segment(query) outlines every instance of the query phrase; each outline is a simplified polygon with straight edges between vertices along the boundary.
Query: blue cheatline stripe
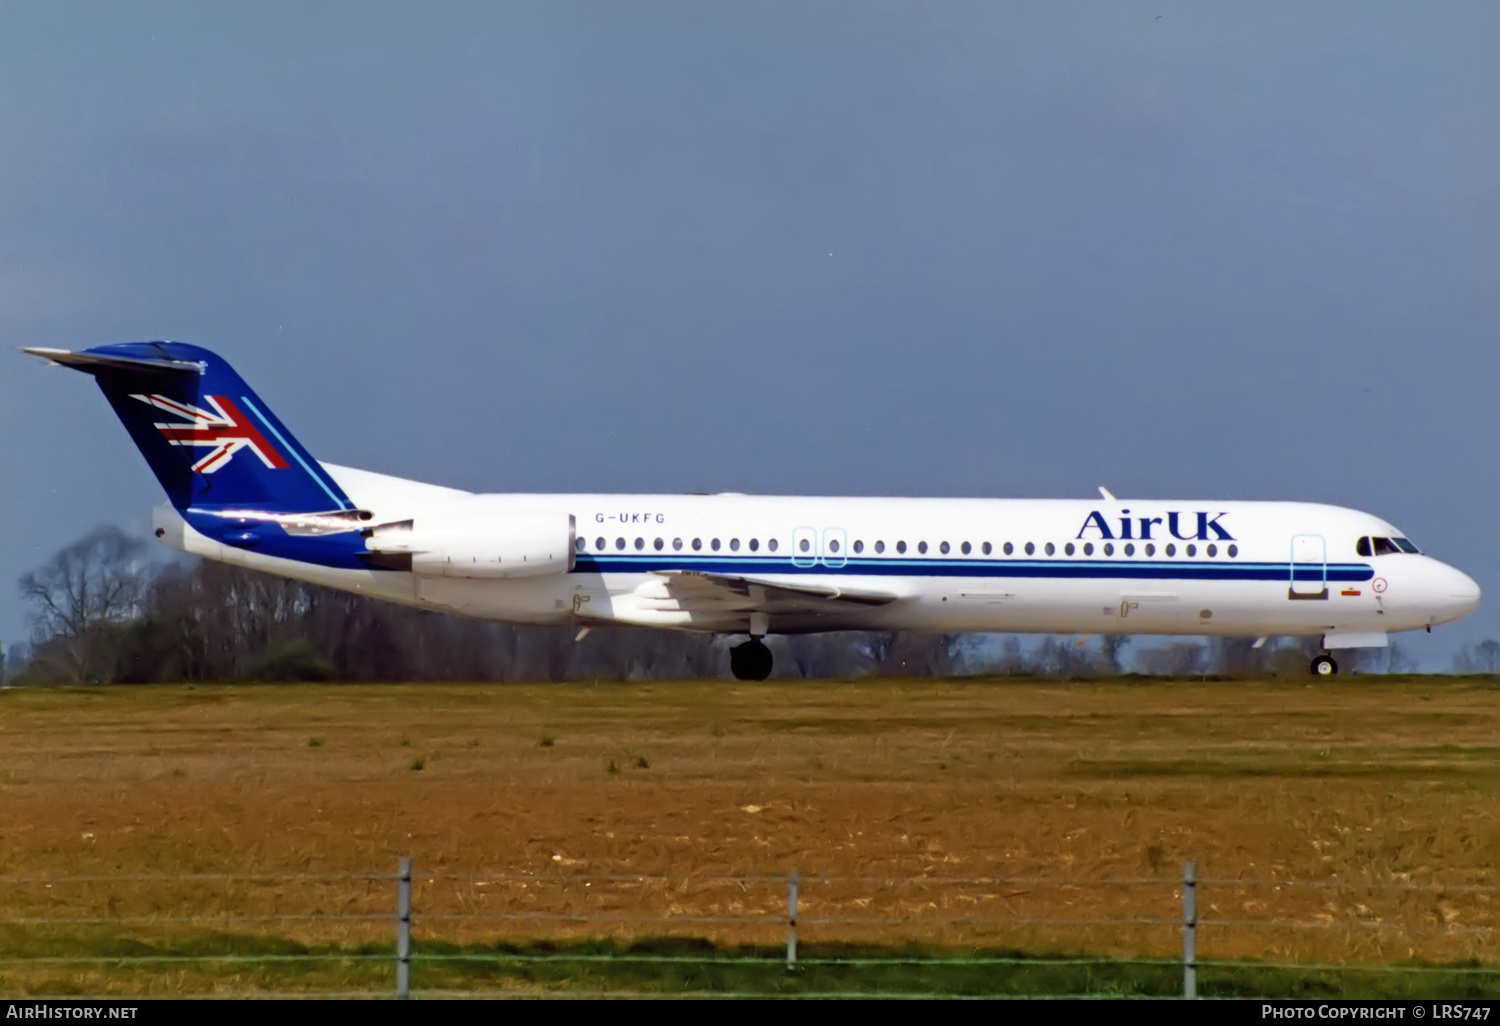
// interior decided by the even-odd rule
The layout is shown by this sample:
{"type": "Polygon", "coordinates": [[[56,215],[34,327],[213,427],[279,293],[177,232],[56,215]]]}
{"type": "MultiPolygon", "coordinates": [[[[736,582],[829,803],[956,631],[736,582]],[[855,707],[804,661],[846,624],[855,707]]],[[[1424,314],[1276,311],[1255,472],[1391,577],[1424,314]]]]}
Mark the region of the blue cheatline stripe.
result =
{"type": "Polygon", "coordinates": [[[256,415],[281,444],[284,449],[290,452],[302,467],[329,496],[339,509],[353,509],[352,505],[339,498],[323,479],[302,457],[295,446],[288,443],[270,420],[245,396],[241,396],[242,400],[256,415]]]}
{"type": "MultiPolygon", "coordinates": [[[[981,578],[1222,580],[1287,582],[1292,579],[1292,563],[1277,563],[1049,560],[852,559],[840,568],[795,565],[789,557],[698,555],[655,553],[582,553],[577,556],[574,573],[640,573],[675,569],[731,574],[891,576],[981,578]]],[[[1362,582],[1375,577],[1373,568],[1365,564],[1329,564],[1326,568],[1297,566],[1297,581],[1362,582]]]]}

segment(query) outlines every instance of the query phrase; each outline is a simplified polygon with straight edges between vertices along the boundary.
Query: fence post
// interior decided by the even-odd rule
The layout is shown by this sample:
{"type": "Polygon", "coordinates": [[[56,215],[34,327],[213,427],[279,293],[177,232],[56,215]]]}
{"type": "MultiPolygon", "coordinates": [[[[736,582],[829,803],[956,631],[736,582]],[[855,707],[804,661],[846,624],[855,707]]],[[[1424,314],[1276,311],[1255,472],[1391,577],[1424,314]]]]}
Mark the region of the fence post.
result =
{"type": "Polygon", "coordinates": [[[1183,888],[1183,961],[1184,983],[1183,998],[1192,1000],[1197,998],[1196,911],[1196,864],[1190,861],[1184,863],[1183,888]]]}
{"type": "Polygon", "coordinates": [[[411,915],[412,881],[412,859],[400,858],[398,872],[398,911],[396,957],[396,999],[410,999],[411,915]]]}
{"type": "Polygon", "coordinates": [[[797,953],[797,912],[799,881],[799,875],[794,871],[789,878],[788,907],[788,931],[786,951],[786,967],[788,971],[795,970],[797,953]]]}

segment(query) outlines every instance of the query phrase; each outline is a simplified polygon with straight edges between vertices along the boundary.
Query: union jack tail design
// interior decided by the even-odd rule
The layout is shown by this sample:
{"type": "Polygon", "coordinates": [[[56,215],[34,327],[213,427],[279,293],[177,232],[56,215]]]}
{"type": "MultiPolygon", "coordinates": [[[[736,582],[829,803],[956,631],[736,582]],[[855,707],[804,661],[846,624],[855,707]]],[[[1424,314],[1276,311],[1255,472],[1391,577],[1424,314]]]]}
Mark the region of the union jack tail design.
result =
{"type": "Polygon", "coordinates": [[[211,409],[200,408],[159,394],[132,394],[131,397],[158,409],[185,419],[186,423],[180,421],[153,424],[173,446],[208,447],[208,452],[193,463],[192,471],[209,475],[227,465],[242,448],[255,454],[268,469],[285,469],[289,465],[278,450],[272,446],[234,401],[228,396],[203,395],[202,399],[211,409]]]}
{"type": "MultiPolygon", "coordinates": [[[[279,538],[301,529],[305,515],[357,509],[342,488],[259,396],[222,357],[202,347],[167,341],[110,344],[79,351],[38,349],[36,355],[92,375],[176,509],[201,517],[197,527],[217,539],[228,521],[202,511],[211,509],[237,512],[236,520],[256,523],[279,538]]],[[[329,524],[325,516],[315,522],[321,528],[329,524]]],[[[241,525],[235,529],[242,536],[248,529],[241,525]]],[[[225,544],[244,544],[243,537],[225,544]]]]}

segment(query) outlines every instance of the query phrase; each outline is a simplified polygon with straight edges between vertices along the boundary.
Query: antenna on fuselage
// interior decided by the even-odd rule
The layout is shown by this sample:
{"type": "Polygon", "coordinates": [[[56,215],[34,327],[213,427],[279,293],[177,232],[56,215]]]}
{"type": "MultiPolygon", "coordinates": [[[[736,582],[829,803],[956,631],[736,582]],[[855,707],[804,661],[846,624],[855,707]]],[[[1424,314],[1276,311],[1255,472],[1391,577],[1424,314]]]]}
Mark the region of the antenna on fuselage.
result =
{"type": "Polygon", "coordinates": [[[1107,501],[1117,501],[1115,496],[1107,489],[1103,486],[1098,486],[1098,489],[1102,497],[1107,501]]]}

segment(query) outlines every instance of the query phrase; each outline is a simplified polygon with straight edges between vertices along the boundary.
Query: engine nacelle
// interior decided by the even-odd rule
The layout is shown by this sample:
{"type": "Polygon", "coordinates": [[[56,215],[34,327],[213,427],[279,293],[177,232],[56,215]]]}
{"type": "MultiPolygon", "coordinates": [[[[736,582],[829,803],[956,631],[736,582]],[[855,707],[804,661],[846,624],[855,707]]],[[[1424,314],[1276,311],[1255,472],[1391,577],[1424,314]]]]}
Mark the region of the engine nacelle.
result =
{"type": "Polygon", "coordinates": [[[568,572],[575,564],[575,520],[571,514],[551,512],[496,512],[481,515],[439,514],[416,516],[413,520],[381,525],[364,532],[372,564],[432,576],[500,579],[542,576],[568,572]]]}

